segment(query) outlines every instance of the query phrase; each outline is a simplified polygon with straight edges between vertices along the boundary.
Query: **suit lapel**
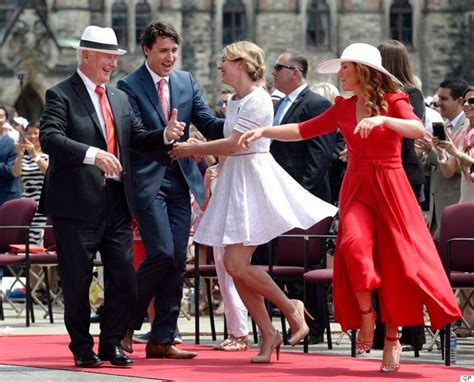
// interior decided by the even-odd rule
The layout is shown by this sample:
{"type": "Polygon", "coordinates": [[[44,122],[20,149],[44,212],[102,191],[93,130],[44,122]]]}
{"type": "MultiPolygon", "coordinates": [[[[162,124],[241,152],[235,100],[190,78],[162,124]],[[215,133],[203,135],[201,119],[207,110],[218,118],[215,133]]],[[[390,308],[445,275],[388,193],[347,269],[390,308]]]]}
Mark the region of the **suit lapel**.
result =
{"type": "Polygon", "coordinates": [[[289,119],[298,107],[301,102],[306,94],[308,89],[308,87],[306,87],[300,92],[283,117],[280,123],[281,124],[285,124],[289,119]]]}
{"type": "Polygon", "coordinates": [[[140,68],[139,74],[140,82],[145,94],[149,99],[154,108],[157,112],[164,126],[166,126],[166,120],[159,100],[157,91],[156,84],[154,84],[153,79],[150,74],[145,64],[143,64],[140,68]]]}
{"type": "Polygon", "coordinates": [[[79,100],[83,103],[95,125],[97,129],[101,132],[103,137],[103,132],[100,126],[100,123],[95,109],[89,94],[84,83],[80,77],[76,72],[71,79],[72,86],[74,90],[78,96],[79,100]]]}
{"type": "Polygon", "coordinates": [[[170,113],[175,107],[177,110],[179,103],[179,96],[184,90],[183,85],[181,81],[174,71],[172,71],[169,78],[170,98],[170,113]]]}

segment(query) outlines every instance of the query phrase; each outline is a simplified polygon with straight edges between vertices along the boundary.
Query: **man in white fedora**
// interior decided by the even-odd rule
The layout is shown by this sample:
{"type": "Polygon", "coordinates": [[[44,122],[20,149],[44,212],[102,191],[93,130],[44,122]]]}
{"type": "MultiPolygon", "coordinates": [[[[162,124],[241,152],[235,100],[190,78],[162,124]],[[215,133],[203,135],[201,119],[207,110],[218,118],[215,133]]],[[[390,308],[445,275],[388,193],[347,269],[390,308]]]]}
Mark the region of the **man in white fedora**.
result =
{"type": "Polygon", "coordinates": [[[136,283],[132,260],[132,240],[131,217],[132,205],[129,154],[130,148],[151,151],[165,148],[164,137],[168,140],[180,139],[184,127],[176,120],[176,111],[174,111],[167,126],[152,132],[146,131],[131,111],[126,94],[111,86],[105,86],[117,64],[117,56],[127,53],[118,48],[116,36],[113,29],[89,26],[84,29],[79,45],[72,45],[77,50],[78,68],[72,76],[47,90],[45,108],[40,120],[41,125],[40,134],[41,145],[50,158],[50,164],[46,174],[40,202],[40,210],[51,217],[57,246],[59,269],[64,296],[65,322],[71,341],[69,345],[76,367],[96,367],[107,361],[116,366],[128,366],[134,362],[121,351],[120,340],[125,334],[128,314],[135,298],[136,283]],[[105,304],[100,329],[98,356],[93,350],[94,341],[89,332],[90,307],[89,302],[89,288],[92,278],[93,260],[99,250],[104,267],[105,291],[105,304]]]}

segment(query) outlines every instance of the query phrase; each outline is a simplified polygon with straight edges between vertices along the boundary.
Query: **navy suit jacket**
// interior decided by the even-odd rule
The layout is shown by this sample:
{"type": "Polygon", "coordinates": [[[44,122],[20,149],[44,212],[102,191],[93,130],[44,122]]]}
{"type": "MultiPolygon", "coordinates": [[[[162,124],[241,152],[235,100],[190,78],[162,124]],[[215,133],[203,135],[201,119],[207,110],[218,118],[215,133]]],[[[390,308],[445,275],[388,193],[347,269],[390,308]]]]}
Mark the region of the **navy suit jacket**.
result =
{"type": "MultiPolygon", "coordinates": [[[[170,98],[170,110],[176,108],[178,112],[178,120],[186,123],[185,133],[179,141],[186,141],[189,137],[189,126],[191,122],[209,140],[223,138],[223,126],[224,120],[215,117],[202,97],[202,93],[193,77],[189,72],[173,70],[169,78],[170,98]]],[[[138,69],[126,76],[118,82],[118,87],[128,94],[130,104],[135,114],[142,122],[146,129],[151,131],[166,128],[166,121],[159,100],[156,86],[145,64],[142,64],[138,69]]],[[[138,209],[146,209],[152,203],[160,188],[166,168],[172,162],[166,150],[161,152],[147,153],[132,151],[131,157],[134,205],[138,209]]],[[[201,174],[195,161],[189,158],[180,158],[178,162],[188,185],[199,204],[204,201],[204,188],[201,174]]]]}
{"type": "MultiPolygon", "coordinates": [[[[326,201],[332,203],[330,181],[328,172],[333,152],[335,148],[336,140],[336,132],[327,134],[310,139],[296,142],[283,142],[274,140],[271,145],[270,150],[276,161],[299,183],[307,190],[313,194],[326,201]]],[[[297,97],[283,117],[281,124],[302,122],[310,119],[322,113],[331,106],[331,103],[323,97],[313,92],[307,86],[297,97]]],[[[279,103],[275,104],[275,110],[277,110],[279,103]]]]}
{"type": "MultiPolygon", "coordinates": [[[[102,193],[105,176],[99,167],[82,163],[90,145],[106,151],[106,141],[101,128],[98,117],[89,94],[81,78],[77,72],[69,78],[47,90],[45,108],[40,119],[40,139],[43,150],[49,154],[49,165],[45,177],[40,202],[40,211],[46,214],[58,217],[87,220],[101,211],[102,193]]],[[[152,150],[165,149],[163,131],[149,132],[143,128],[131,109],[126,94],[116,88],[106,85],[106,91],[115,121],[119,158],[123,168],[122,177],[129,210],[133,214],[130,165],[129,155],[131,147],[142,150],[152,150]]]]}

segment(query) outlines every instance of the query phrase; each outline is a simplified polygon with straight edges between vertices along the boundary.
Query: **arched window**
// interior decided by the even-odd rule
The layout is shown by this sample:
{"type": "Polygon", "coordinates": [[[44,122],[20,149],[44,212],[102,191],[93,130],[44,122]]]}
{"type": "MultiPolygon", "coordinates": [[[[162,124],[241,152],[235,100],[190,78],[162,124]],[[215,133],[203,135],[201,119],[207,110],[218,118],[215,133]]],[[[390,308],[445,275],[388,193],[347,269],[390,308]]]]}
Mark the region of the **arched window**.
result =
{"type": "Polygon", "coordinates": [[[246,25],[245,10],[244,6],[240,0],[227,0],[223,8],[223,46],[236,41],[244,40],[246,36],[246,25]]]}
{"type": "Polygon", "coordinates": [[[127,6],[124,1],[115,2],[112,6],[112,27],[116,34],[118,40],[118,44],[123,48],[127,48],[128,42],[128,11],[127,6]]]}
{"type": "Polygon", "coordinates": [[[390,38],[397,40],[403,43],[407,46],[413,46],[413,25],[412,8],[408,0],[395,0],[392,5],[390,9],[390,38]]]}
{"type": "Polygon", "coordinates": [[[9,25],[13,18],[13,16],[20,6],[21,5],[19,0],[0,0],[0,46],[3,42],[4,34],[9,25]]]}
{"type": "Polygon", "coordinates": [[[136,4],[135,17],[136,17],[135,21],[136,34],[135,32],[136,38],[136,44],[140,46],[140,38],[144,28],[148,25],[151,20],[151,8],[149,4],[145,0],[136,4]]]}
{"type": "Polygon", "coordinates": [[[307,20],[306,39],[308,47],[329,47],[330,39],[330,19],[329,8],[325,0],[312,0],[308,2],[307,11],[307,20]]]}

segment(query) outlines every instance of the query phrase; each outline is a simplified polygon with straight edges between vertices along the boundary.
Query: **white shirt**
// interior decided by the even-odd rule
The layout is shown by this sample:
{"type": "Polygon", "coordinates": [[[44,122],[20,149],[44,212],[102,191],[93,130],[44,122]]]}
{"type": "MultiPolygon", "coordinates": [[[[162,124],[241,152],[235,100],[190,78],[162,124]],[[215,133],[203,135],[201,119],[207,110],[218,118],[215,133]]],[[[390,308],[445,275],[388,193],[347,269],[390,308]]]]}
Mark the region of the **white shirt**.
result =
{"type": "MultiPolygon", "coordinates": [[[[95,91],[97,85],[92,81],[77,67],[77,73],[81,78],[88,92],[90,97],[99,120],[101,131],[106,140],[106,134],[105,121],[99,99],[99,95],[95,91]]],[[[85,157],[83,161],[84,164],[95,165],[96,154],[100,149],[93,146],[90,146],[86,152],[85,157]]],[[[108,178],[116,180],[120,180],[120,175],[107,177],[108,178]]],[[[101,87],[105,88],[105,84],[102,84],[101,87]]],[[[117,150],[117,155],[119,159],[119,154],[117,150]]]]}
{"type": "MultiPolygon", "coordinates": [[[[149,66],[147,61],[145,61],[145,65],[151,76],[153,80],[155,87],[155,88],[158,93],[158,84],[161,79],[165,79],[165,84],[163,90],[164,95],[168,106],[168,110],[170,110],[170,101],[169,80],[169,76],[165,77],[162,77],[155,73],[149,66]]],[[[175,141],[174,140],[170,141],[167,139],[166,133],[166,129],[165,128],[164,135],[164,143],[167,144],[171,144],[175,141]]]]}
{"type": "Polygon", "coordinates": [[[297,98],[300,93],[307,87],[307,84],[305,83],[303,84],[294,90],[290,93],[285,96],[288,97],[289,101],[289,103],[288,101],[285,108],[283,111],[282,115],[282,119],[283,119],[289,109],[297,98]]]}

